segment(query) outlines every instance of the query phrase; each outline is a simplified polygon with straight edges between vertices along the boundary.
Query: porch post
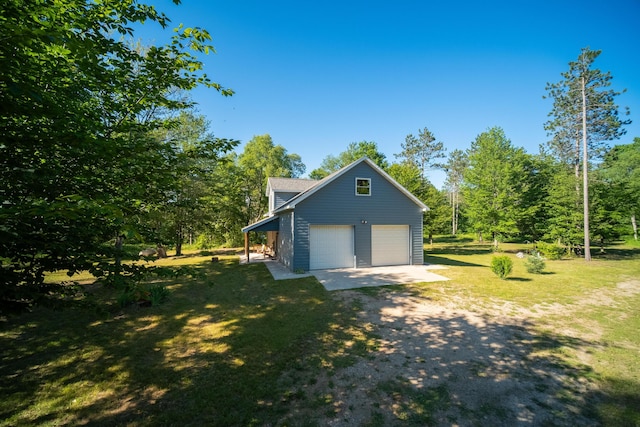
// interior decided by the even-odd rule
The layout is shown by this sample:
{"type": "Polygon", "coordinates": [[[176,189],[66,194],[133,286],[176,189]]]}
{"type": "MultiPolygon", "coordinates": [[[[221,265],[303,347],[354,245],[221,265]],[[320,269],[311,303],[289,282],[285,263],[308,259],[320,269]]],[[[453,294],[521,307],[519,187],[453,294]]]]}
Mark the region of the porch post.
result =
{"type": "Polygon", "coordinates": [[[245,252],[247,263],[251,262],[250,261],[249,244],[249,232],[246,232],[245,235],[245,252]]]}

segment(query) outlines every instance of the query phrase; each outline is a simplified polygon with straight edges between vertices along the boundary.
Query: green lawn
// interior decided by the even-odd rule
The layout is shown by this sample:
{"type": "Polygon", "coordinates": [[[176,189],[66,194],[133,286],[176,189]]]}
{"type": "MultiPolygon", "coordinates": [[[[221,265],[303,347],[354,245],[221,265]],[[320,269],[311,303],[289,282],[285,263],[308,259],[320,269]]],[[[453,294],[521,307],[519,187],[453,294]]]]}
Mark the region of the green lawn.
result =
{"type": "MultiPolygon", "coordinates": [[[[488,246],[462,239],[426,246],[425,262],[446,265],[449,269],[441,273],[453,280],[431,287],[414,286],[416,292],[432,299],[451,299],[454,295],[488,308],[507,305],[515,311],[519,308],[545,313],[545,307],[559,304],[567,310],[552,310],[554,315],[544,316],[538,320],[538,329],[541,335],[550,329],[557,331],[569,330],[592,337],[597,332],[598,337],[592,348],[588,349],[590,368],[600,385],[603,395],[597,411],[603,425],[618,426],[640,426],[640,295],[637,291],[640,280],[640,248],[636,245],[619,245],[610,247],[602,254],[597,247],[592,251],[593,260],[588,263],[578,257],[547,262],[544,274],[528,274],[523,261],[514,255],[519,251],[527,249],[532,245],[512,244],[501,244],[502,253],[493,254],[488,246]],[[492,256],[506,254],[514,260],[514,270],[507,280],[500,280],[489,269],[492,256]],[[625,291],[625,284],[634,283],[635,292],[625,291]]],[[[577,366],[584,362],[569,345],[556,350],[564,360],[577,366]]]]}
{"type": "Polygon", "coordinates": [[[190,264],[201,270],[205,278],[166,281],[171,294],[167,303],[153,307],[119,309],[116,291],[96,289],[97,296],[81,306],[60,312],[43,309],[0,322],[0,426],[81,424],[120,425],[261,425],[273,423],[286,413],[289,399],[301,398],[290,391],[301,383],[314,381],[318,370],[347,365],[358,355],[364,354],[373,343],[355,322],[353,311],[336,303],[314,278],[275,283],[263,265],[239,266],[237,256],[222,256],[219,263],[210,263],[211,257],[192,256],[179,259],[162,260],[160,264],[190,264]],[[283,372],[291,372],[284,380],[283,372]]]}
{"type": "MultiPolygon", "coordinates": [[[[211,263],[211,257],[193,253],[181,258],[170,258],[156,263],[168,267],[191,266],[202,274],[198,278],[162,279],[171,293],[167,302],[157,306],[120,308],[117,303],[119,292],[92,285],[87,297],[77,306],[59,312],[41,308],[18,317],[0,318],[0,426],[83,424],[102,425],[281,425],[285,417],[293,425],[315,425],[309,415],[316,411],[331,411],[331,399],[300,391],[316,383],[319,371],[328,372],[348,366],[377,348],[376,337],[356,317],[358,302],[340,303],[313,278],[274,282],[263,264],[239,265],[236,255],[219,255],[220,263],[211,263]],[[309,409],[296,414],[290,412],[292,407],[309,409]]],[[[488,247],[460,239],[424,247],[427,261],[449,267],[441,272],[451,281],[406,287],[435,301],[473,301],[478,307],[508,306],[534,312],[554,303],[569,308],[538,320],[538,333],[566,328],[591,336],[598,330],[597,344],[589,352],[590,370],[603,392],[596,408],[599,422],[609,426],[640,426],[640,293],[621,293],[618,284],[640,279],[640,249],[623,246],[611,248],[588,264],[579,259],[548,261],[545,275],[528,274],[515,253],[525,246],[505,244],[501,247],[514,261],[514,271],[507,280],[499,280],[489,269],[492,256],[488,247]],[[598,294],[610,297],[606,304],[598,304],[598,294]]],[[[585,363],[567,341],[567,346],[553,349],[568,363],[585,363]]]]}

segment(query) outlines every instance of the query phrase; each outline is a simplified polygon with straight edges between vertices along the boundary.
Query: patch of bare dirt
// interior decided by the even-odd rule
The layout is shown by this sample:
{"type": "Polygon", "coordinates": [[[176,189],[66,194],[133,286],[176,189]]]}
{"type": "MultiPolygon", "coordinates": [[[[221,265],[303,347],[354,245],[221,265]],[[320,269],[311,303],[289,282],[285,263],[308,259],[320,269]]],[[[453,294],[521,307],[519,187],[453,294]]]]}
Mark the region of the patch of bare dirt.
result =
{"type": "Polygon", "coordinates": [[[625,296],[640,293],[640,281],[629,281],[618,285],[614,290],[593,292],[571,306],[551,304],[527,310],[513,305],[496,305],[491,308],[470,306],[468,301],[434,301],[395,290],[379,289],[377,295],[364,294],[356,290],[336,292],[335,296],[348,302],[357,301],[362,308],[358,315],[361,322],[371,325],[374,333],[379,337],[379,348],[350,367],[323,373],[314,385],[305,391],[307,398],[332,402],[329,411],[324,405],[321,413],[307,413],[320,426],[391,426],[395,425],[478,426],[599,425],[592,407],[599,398],[597,387],[588,379],[591,371],[588,365],[590,350],[597,346],[598,331],[586,336],[566,331],[539,327],[538,321],[551,314],[566,314],[589,305],[616,305],[625,296]]]}

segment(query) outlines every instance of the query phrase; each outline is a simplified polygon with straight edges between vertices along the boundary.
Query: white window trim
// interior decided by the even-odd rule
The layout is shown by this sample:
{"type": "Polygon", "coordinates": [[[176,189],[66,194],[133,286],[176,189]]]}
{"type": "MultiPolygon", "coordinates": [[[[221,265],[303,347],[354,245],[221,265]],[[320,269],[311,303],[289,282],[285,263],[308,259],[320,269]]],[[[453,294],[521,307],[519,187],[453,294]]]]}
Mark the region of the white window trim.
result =
{"type": "MultiPolygon", "coordinates": [[[[371,196],[371,178],[367,178],[357,177],[355,179],[355,195],[358,196],[362,196],[366,197],[371,196]],[[359,180],[363,180],[368,181],[369,185],[368,186],[368,194],[363,194],[358,192],[358,187],[359,189],[358,182],[359,180]]],[[[366,187],[361,187],[364,188],[366,187]]]]}

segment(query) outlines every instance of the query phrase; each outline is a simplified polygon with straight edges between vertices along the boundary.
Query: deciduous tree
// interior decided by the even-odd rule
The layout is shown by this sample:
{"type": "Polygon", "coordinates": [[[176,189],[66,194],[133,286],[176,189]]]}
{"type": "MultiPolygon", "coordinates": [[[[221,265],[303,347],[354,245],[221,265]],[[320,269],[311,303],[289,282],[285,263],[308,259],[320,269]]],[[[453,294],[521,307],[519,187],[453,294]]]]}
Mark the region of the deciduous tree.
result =
{"type": "Polygon", "coordinates": [[[103,242],[120,235],[129,218],[161,198],[167,183],[163,178],[172,148],[151,136],[150,131],[164,124],[157,112],[188,108],[191,104],[188,98],[174,97],[175,91],[188,91],[198,86],[211,87],[228,96],[233,92],[211,81],[204,72],[199,56],[212,50],[209,33],[205,29],[178,27],[168,44],[141,49],[127,41],[137,23],[169,25],[169,18],[150,5],[126,0],[87,1],[83,0],[24,1],[6,0],[0,4],[0,257],[0,303],[26,305],[56,297],[67,288],[44,284],[44,273],[65,268],[71,272],[92,267],[104,252],[103,242]]]}
{"type": "Polygon", "coordinates": [[[220,156],[228,152],[239,143],[238,141],[215,138],[209,130],[209,123],[204,116],[185,111],[172,120],[168,128],[159,130],[153,133],[164,143],[170,146],[172,155],[168,160],[170,168],[164,173],[170,182],[165,192],[165,199],[155,206],[155,213],[158,218],[157,225],[160,240],[166,238],[175,245],[176,255],[181,255],[182,246],[186,239],[206,230],[203,229],[211,222],[211,199],[221,195],[212,184],[211,177],[218,164],[220,156]]]}
{"type": "Polygon", "coordinates": [[[638,241],[638,234],[637,219],[640,214],[640,137],[635,137],[632,144],[621,145],[617,145],[610,150],[605,157],[600,169],[602,177],[609,185],[608,194],[614,198],[617,202],[618,210],[628,218],[634,239],[638,241]]]}
{"type": "Polygon", "coordinates": [[[266,134],[253,137],[245,146],[243,151],[238,158],[238,164],[242,171],[243,187],[245,194],[245,213],[246,225],[261,219],[267,211],[268,201],[265,194],[268,177],[283,177],[296,178],[303,174],[306,168],[298,154],[289,154],[285,148],[280,145],[275,145],[270,135],[266,134]]]}
{"type": "Polygon", "coordinates": [[[423,231],[432,244],[434,234],[445,232],[449,219],[449,212],[446,197],[446,193],[440,191],[430,182],[422,176],[419,167],[412,163],[407,161],[400,163],[394,163],[390,165],[387,171],[392,178],[427,205],[429,209],[423,216],[423,231]]]}
{"type": "Polygon", "coordinates": [[[362,141],[357,143],[353,142],[348,145],[347,149],[336,156],[330,155],[324,158],[319,168],[312,171],[309,176],[313,179],[321,179],[363,157],[367,157],[384,170],[388,168],[389,165],[385,155],[380,152],[376,143],[368,141],[362,141]]]}
{"type": "Polygon", "coordinates": [[[468,167],[465,171],[463,192],[469,221],[481,240],[484,233],[490,233],[495,247],[501,237],[517,235],[519,231],[517,224],[523,212],[523,196],[525,192],[526,185],[524,164],[526,155],[522,149],[514,147],[508,139],[501,128],[494,127],[479,135],[468,150],[468,167]]]}

